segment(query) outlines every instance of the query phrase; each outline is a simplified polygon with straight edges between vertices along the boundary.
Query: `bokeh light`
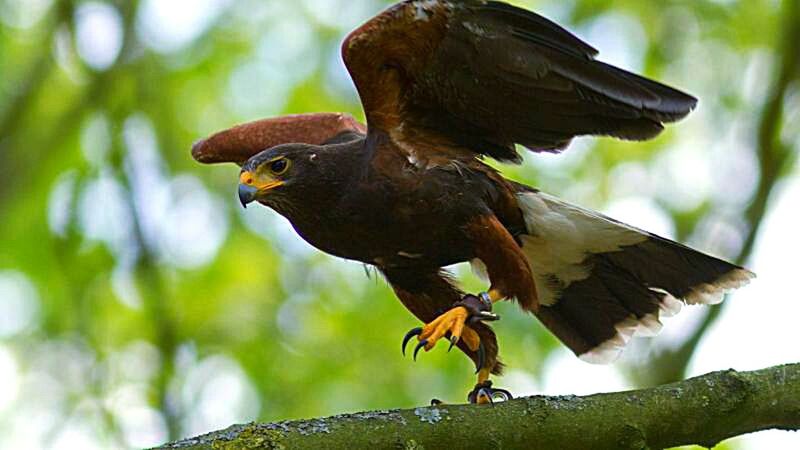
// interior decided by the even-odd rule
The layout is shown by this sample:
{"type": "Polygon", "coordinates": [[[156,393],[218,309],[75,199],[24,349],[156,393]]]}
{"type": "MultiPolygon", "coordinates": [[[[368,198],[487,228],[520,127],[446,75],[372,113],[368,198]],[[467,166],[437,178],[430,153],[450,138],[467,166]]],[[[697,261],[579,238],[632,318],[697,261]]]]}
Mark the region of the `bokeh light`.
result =
{"type": "MultiPolygon", "coordinates": [[[[246,422],[322,416],[359,410],[418,406],[433,397],[460,402],[473,380],[468,360],[438,347],[415,364],[399,356],[398,345],[404,331],[418,325],[374,269],[323,254],[301,239],[288,221],[262,206],[241,209],[236,198],[237,166],[200,166],[188,151],[193,141],[236,123],[287,113],[342,110],[363,119],[354,85],[341,60],[339,45],[348,32],[388,5],[390,0],[173,0],[54,2],[50,0],[0,0],[0,185],[0,448],[141,448],[246,422]]],[[[792,320],[799,312],[792,285],[798,223],[794,204],[800,193],[800,176],[794,164],[800,145],[800,84],[795,72],[778,99],[771,98],[784,55],[779,33],[789,0],[675,2],[562,0],[512,1],[559,21],[600,50],[600,59],[676,85],[701,98],[698,110],[653,142],[625,143],[605,138],[578,138],[563,155],[525,153],[523,166],[493,164],[507,176],[577,204],[725,258],[742,257],[760,276],[752,286],[731,297],[720,317],[701,338],[684,376],[732,367],[744,370],[800,360],[792,320]],[[781,169],[762,178],[764,139],[788,157],[781,169]],[[764,137],[764,113],[775,104],[782,109],[771,135],[764,137]],[[764,215],[752,206],[766,199],[764,215]]],[[[518,394],[582,394],[631,388],[661,381],[652,364],[689,340],[707,317],[705,308],[688,307],[666,322],[658,339],[637,339],[618,364],[594,367],[581,362],[514,304],[502,304],[497,329],[508,372],[496,382],[518,394]]],[[[796,448],[798,436],[769,431],[734,439],[720,449],[796,448]]],[[[486,288],[462,263],[450,268],[470,291],[486,288]]]]}

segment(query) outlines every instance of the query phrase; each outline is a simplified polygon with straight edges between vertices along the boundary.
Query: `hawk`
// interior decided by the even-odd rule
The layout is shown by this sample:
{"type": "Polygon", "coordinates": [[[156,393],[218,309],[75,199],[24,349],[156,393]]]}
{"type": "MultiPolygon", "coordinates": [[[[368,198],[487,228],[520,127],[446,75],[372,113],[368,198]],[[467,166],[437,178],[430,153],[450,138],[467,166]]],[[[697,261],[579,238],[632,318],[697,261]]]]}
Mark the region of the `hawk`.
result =
{"type": "Polygon", "coordinates": [[[456,346],[476,363],[477,383],[467,399],[475,404],[510,397],[509,391],[493,388],[489,375],[501,373],[497,339],[488,323],[498,318],[492,311],[493,303],[513,299],[582,359],[595,363],[612,362],[633,335],[653,335],[661,329],[660,317],[676,313],[683,304],[716,304],[726,292],[744,285],[755,275],[740,267],[509,180],[484,162],[487,157],[501,162],[520,163],[517,145],[534,152],[560,152],[578,135],[599,135],[639,141],[656,137],[667,123],[682,119],[697,106],[693,96],[594,59],[598,51],[563,28],[538,14],[500,2],[479,0],[408,0],[395,4],[348,35],[342,46],[342,57],[358,91],[366,118],[365,126],[347,114],[327,113],[301,114],[257,121],[219,132],[193,145],[192,156],[201,163],[233,162],[241,166],[237,193],[244,206],[256,201],[286,217],[301,237],[325,253],[375,266],[393,288],[399,300],[424,324],[405,335],[403,349],[415,338],[414,359],[420,350],[430,351],[442,338],[456,346]],[[443,267],[466,261],[490,284],[485,293],[464,293],[443,267]]]}

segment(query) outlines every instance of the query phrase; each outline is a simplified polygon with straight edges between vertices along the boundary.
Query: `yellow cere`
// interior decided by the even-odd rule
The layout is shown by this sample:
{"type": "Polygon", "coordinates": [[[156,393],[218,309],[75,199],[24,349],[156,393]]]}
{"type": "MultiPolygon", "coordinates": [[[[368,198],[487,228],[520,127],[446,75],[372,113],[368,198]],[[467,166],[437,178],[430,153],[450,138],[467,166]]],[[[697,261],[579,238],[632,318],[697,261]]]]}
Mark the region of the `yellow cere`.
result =
{"type": "Polygon", "coordinates": [[[270,173],[263,173],[269,171],[259,171],[255,175],[251,172],[245,171],[240,174],[240,183],[256,187],[260,191],[266,191],[284,184],[284,181],[276,180],[270,173]]]}

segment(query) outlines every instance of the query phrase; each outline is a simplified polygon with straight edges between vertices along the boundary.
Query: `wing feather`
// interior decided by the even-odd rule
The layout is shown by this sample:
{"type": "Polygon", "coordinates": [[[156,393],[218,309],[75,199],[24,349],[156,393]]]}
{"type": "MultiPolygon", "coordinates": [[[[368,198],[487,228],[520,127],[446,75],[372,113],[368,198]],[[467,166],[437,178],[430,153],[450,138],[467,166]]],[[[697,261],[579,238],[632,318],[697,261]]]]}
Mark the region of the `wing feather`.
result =
{"type": "Polygon", "coordinates": [[[663,124],[684,118],[696,105],[696,99],[672,88],[594,59],[596,50],[560,26],[535,13],[500,2],[476,0],[408,0],[392,7],[352,33],[343,44],[343,57],[360,93],[370,127],[388,134],[407,148],[418,142],[425,152],[436,152],[437,146],[420,144],[420,138],[438,143],[448,142],[468,156],[487,155],[500,160],[520,161],[514,144],[520,144],[534,151],[560,151],[577,135],[604,135],[633,140],[651,139],[663,130],[663,124]]]}
{"type": "Polygon", "coordinates": [[[350,134],[354,137],[366,135],[366,127],[358,122],[351,115],[340,113],[311,113],[285,116],[254,121],[227,129],[195,143],[192,148],[192,156],[199,162],[208,164],[232,162],[240,165],[259,152],[278,145],[289,143],[304,143],[318,145],[329,143],[350,134]]]}

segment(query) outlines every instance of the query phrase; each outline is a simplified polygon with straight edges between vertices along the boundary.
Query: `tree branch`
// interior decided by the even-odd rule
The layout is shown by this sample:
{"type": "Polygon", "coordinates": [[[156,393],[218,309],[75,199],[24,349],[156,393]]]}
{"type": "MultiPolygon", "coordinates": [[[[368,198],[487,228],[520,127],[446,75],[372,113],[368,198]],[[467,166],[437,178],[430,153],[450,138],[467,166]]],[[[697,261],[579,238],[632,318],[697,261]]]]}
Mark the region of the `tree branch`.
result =
{"type": "Polygon", "coordinates": [[[724,371],[650,389],[587,396],[531,397],[517,399],[493,406],[445,405],[404,410],[378,411],[340,415],[326,418],[261,424],[236,425],[210,434],[165,445],[160,449],[278,449],[395,448],[399,449],[448,448],[478,449],[490,448],[627,449],[662,448],[692,444],[710,447],[727,438],[764,429],[800,430],[800,363],[750,372],[724,371]]]}

